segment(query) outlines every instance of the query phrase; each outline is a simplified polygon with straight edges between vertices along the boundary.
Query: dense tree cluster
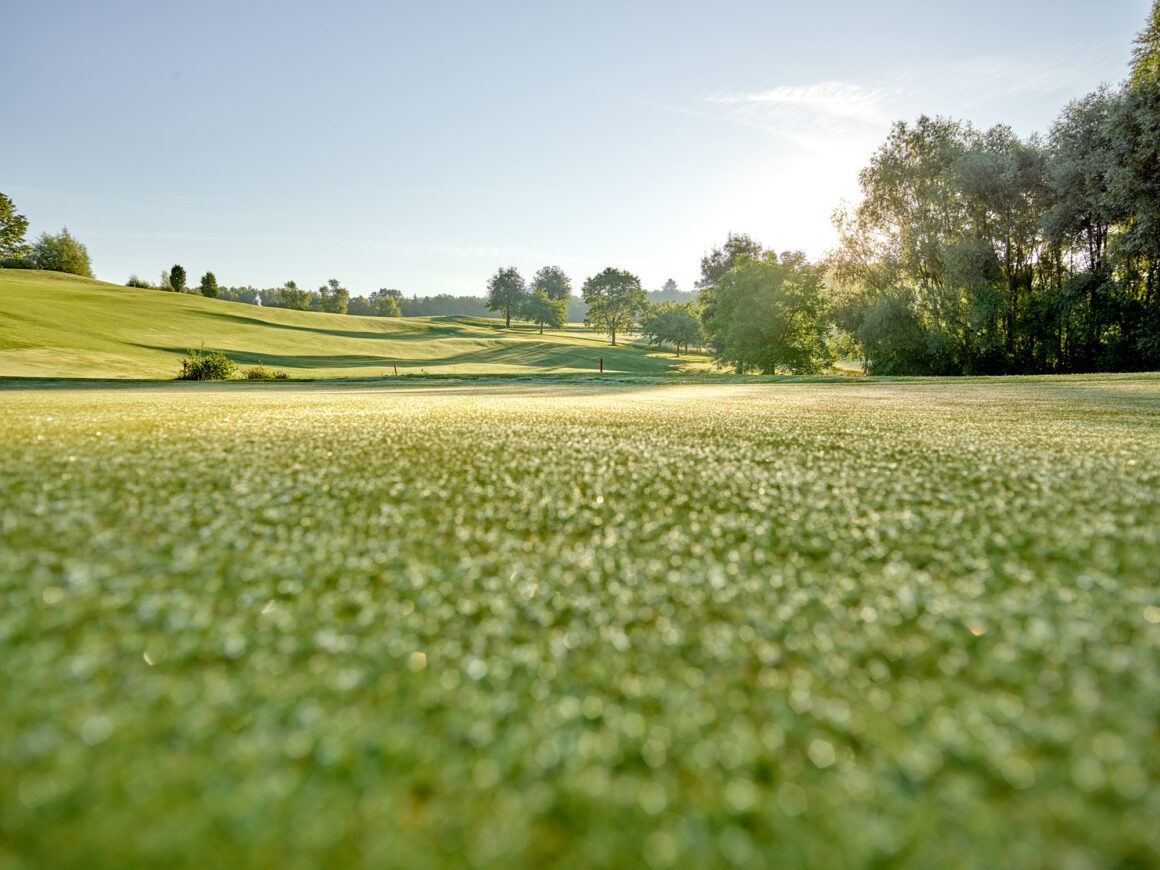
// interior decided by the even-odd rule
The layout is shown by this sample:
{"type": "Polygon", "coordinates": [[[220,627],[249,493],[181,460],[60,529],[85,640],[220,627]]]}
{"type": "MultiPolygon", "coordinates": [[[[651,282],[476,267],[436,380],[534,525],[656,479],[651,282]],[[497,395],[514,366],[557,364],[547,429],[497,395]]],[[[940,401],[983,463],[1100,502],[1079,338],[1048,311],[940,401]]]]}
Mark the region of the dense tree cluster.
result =
{"type": "Polygon", "coordinates": [[[702,332],[701,323],[694,303],[683,304],[671,301],[665,301],[658,304],[648,304],[641,318],[640,331],[650,344],[659,346],[667,344],[673,346],[679,357],[682,347],[687,352],[690,346],[700,346],[702,342],[702,332]]]}
{"type": "Polygon", "coordinates": [[[1052,372],[1160,368],[1160,302],[1157,285],[1160,244],[1160,86],[1157,57],[1158,3],[1149,30],[1138,40],[1132,76],[1118,91],[1104,88],[1066,106],[1046,138],[1021,139],[1003,125],[982,132],[965,123],[923,116],[915,124],[897,123],[860,178],[863,202],[837,216],[841,245],[832,258],[835,318],[873,372],[930,374],[1052,372]]]}

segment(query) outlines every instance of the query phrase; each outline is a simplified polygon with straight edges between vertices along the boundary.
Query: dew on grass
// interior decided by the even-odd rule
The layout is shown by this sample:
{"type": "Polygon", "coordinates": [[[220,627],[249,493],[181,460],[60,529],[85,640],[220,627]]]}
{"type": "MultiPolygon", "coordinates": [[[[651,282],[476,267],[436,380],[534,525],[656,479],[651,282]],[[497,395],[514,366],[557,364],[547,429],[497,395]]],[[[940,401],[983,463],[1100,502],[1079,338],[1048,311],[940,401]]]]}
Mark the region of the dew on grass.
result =
{"type": "Polygon", "coordinates": [[[0,728],[0,780],[15,783],[6,812],[21,840],[57,843],[61,863],[262,863],[275,842],[310,864],[336,854],[352,864],[424,855],[430,865],[551,863],[548,848],[586,865],[744,866],[777,851],[840,867],[886,861],[905,845],[915,865],[936,864],[947,847],[996,865],[1027,848],[1049,857],[1106,856],[1108,863],[1157,863],[1159,845],[1144,821],[1160,813],[1154,700],[1160,693],[1155,565],[1160,563],[1160,378],[1131,375],[1102,393],[1075,379],[807,385],[381,388],[332,385],[268,391],[107,389],[10,391],[15,412],[0,419],[10,450],[0,458],[0,636],[8,679],[0,728]],[[192,831],[245,829],[232,854],[192,831]],[[147,855],[136,834],[148,826],[161,832],[147,855]],[[51,414],[51,437],[33,431],[51,414]]]}

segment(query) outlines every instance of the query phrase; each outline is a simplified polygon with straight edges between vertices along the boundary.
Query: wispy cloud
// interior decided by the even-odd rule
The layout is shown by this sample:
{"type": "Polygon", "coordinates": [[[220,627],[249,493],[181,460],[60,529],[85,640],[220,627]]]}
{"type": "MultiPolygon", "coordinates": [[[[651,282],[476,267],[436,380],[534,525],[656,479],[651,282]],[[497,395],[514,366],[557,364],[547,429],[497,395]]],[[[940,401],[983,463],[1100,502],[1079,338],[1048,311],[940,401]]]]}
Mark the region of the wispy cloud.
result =
{"type": "Polygon", "coordinates": [[[794,143],[805,150],[833,156],[846,150],[851,139],[876,138],[892,119],[887,110],[888,93],[887,89],[837,81],[826,81],[802,85],[785,85],[750,93],[714,94],[703,97],[694,112],[719,120],[764,130],[794,143]]]}
{"type": "Polygon", "coordinates": [[[828,81],[809,85],[781,86],[755,93],[728,95],[712,95],[705,98],[705,102],[729,107],[763,127],[778,121],[799,121],[807,118],[833,122],[857,122],[875,124],[889,123],[889,118],[882,112],[882,103],[886,92],[882,89],[868,89],[862,86],[844,82],[828,81]]]}
{"type": "Polygon", "coordinates": [[[880,139],[893,121],[911,118],[921,113],[946,115],[967,120],[985,120],[989,107],[1029,97],[1052,97],[1061,110],[1066,101],[1091,89],[1091,82],[1116,71],[1108,69],[1104,53],[1093,50],[1063,65],[1054,59],[983,56],[928,65],[898,68],[867,84],[836,81],[781,85],[760,91],[704,95],[687,111],[721,121],[762,129],[815,152],[834,153],[875,138],[880,139]]]}

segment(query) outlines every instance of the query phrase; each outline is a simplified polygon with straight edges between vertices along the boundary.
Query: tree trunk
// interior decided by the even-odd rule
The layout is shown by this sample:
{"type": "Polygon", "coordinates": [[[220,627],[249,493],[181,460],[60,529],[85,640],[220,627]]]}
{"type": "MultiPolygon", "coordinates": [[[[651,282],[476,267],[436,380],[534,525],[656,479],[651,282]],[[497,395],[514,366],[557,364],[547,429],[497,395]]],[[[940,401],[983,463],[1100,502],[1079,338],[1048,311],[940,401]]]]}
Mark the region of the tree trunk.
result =
{"type": "Polygon", "coordinates": [[[510,311],[505,309],[505,328],[510,328],[510,311]]]}
{"type": "Polygon", "coordinates": [[[542,336],[544,329],[544,324],[545,323],[541,322],[540,327],[540,333],[542,336]]]}

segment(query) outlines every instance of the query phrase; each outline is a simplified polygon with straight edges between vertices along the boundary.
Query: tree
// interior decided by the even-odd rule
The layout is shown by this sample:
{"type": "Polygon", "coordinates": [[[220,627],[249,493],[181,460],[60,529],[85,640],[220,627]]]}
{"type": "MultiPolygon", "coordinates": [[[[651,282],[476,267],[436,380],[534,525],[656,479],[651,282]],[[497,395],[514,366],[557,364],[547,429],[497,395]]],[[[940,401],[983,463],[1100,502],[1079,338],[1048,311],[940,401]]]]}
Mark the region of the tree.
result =
{"type": "Polygon", "coordinates": [[[182,293],[186,292],[186,273],[183,267],[176,263],[169,271],[169,284],[171,289],[175,292],[182,293]]]}
{"type": "Polygon", "coordinates": [[[734,234],[730,232],[727,236],[727,240],[723,248],[714,248],[701,259],[701,277],[696,283],[698,290],[711,291],[727,273],[743,262],[753,259],[761,259],[764,254],[762,246],[746,234],[734,234]]]}
{"type": "Polygon", "coordinates": [[[740,373],[756,370],[772,375],[782,367],[796,373],[817,371],[830,360],[827,338],[829,327],[822,290],[823,284],[822,269],[808,263],[802,253],[784,253],[779,262],[751,261],[742,264],[724,276],[716,287],[716,312],[706,325],[720,362],[731,365],[740,373]]]}
{"type": "Polygon", "coordinates": [[[540,334],[543,334],[545,325],[558,329],[566,323],[567,298],[551,298],[545,290],[536,288],[526,299],[521,312],[521,318],[540,325],[540,334]]]}
{"type": "Polygon", "coordinates": [[[1154,0],[1146,29],[1135,38],[1129,85],[1136,88],[1149,80],[1156,81],[1160,80],[1160,0],[1154,0]]]}
{"type": "Polygon", "coordinates": [[[214,273],[208,271],[201,277],[200,287],[200,291],[202,295],[208,298],[215,298],[219,295],[219,290],[214,273]]]}
{"type": "Polygon", "coordinates": [[[550,300],[567,300],[571,295],[572,289],[570,280],[559,266],[546,266],[537,271],[531,283],[529,290],[533,293],[537,290],[543,290],[550,300]]]}
{"type": "Polygon", "coordinates": [[[29,247],[25,241],[28,222],[25,217],[15,212],[13,202],[7,195],[0,193],[0,258],[7,257],[21,258],[28,253],[29,247]]]}
{"type": "Polygon", "coordinates": [[[348,299],[347,314],[354,316],[374,316],[374,309],[369,299],[361,296],[355,296],[348,299]]]}
{"type": "Polygon", "coordinates": [[[310,302],[309,292],[299,288],[294,281],[287,281],[278,292],[281,303],[281,307],[293,310],[308,310],[310,302]]]}
{"type": "MultiPolygon", "coordinates": [[[[698,291],[698,301],[702,323],[707,323],[713,316],[715,309],[715,288],[724,276],[744,262],[761,259],[767,255],[762,246],[746,234],[734,234],[730,232],[723,248],[714,248],[701,259],[701,278],[694,283],[698,291]]],[[[710,346],[713,340],[709,335],[710,346]]]]}
{"type": "Polygon", "coordinates": [[[702,336],[701,323],[691,304],[681,304],[670,302],[664,302],[659,305],[650,305],[641,320],[641,332],[648,338],[651,345],[669,344],[674,346],[679,357],[682,346],[687,350],[691,344],[699,344],[702,336]]]}
{"type": "Polygon", "coordinates": [[[349,291],[341,285],[337,278],[331,278],[326,284],[319,288],[319,294],[320,298],[319,305],[320,310],[327,313],[346,314],[349,297],[349,291]]]}
{"type": "Polygon", "coordinates": [[[647,295],[641,287],[639,278],[628,272],[609,267],[597,275],[587,279],[583,286],[582,295],[589,308],[584,322],[597,331],[611,336],[611,344],[615,347],[617,333],[632,329],[636,324],[647,303],[647,295]]]}
{"type": "Polygon", "coordinates": [[[402,292],[396,289],[383,288],[371,294],[370,301],[373,314],[380,317],[402,317],[403,314],[399,303],[402,297],[402,292]]]}
{"type": "Polygon", "coordinates": [[[68,232],[67,228],[63,228],[60,234],[54,236],[43,232],[33,247],[31,256],[36,268],[74,274],[89,278],[93,277],[89,256],[86,248],[68,232]]]}
{"type": "Polygon", "coordinates": [[[511,318],[519,313],[528,293],[525,283],[515,267],[500,268],[488,282],[487,303],[488,310],[501,312],[505,318],[505,327],[510,328],[511,318]]]}

